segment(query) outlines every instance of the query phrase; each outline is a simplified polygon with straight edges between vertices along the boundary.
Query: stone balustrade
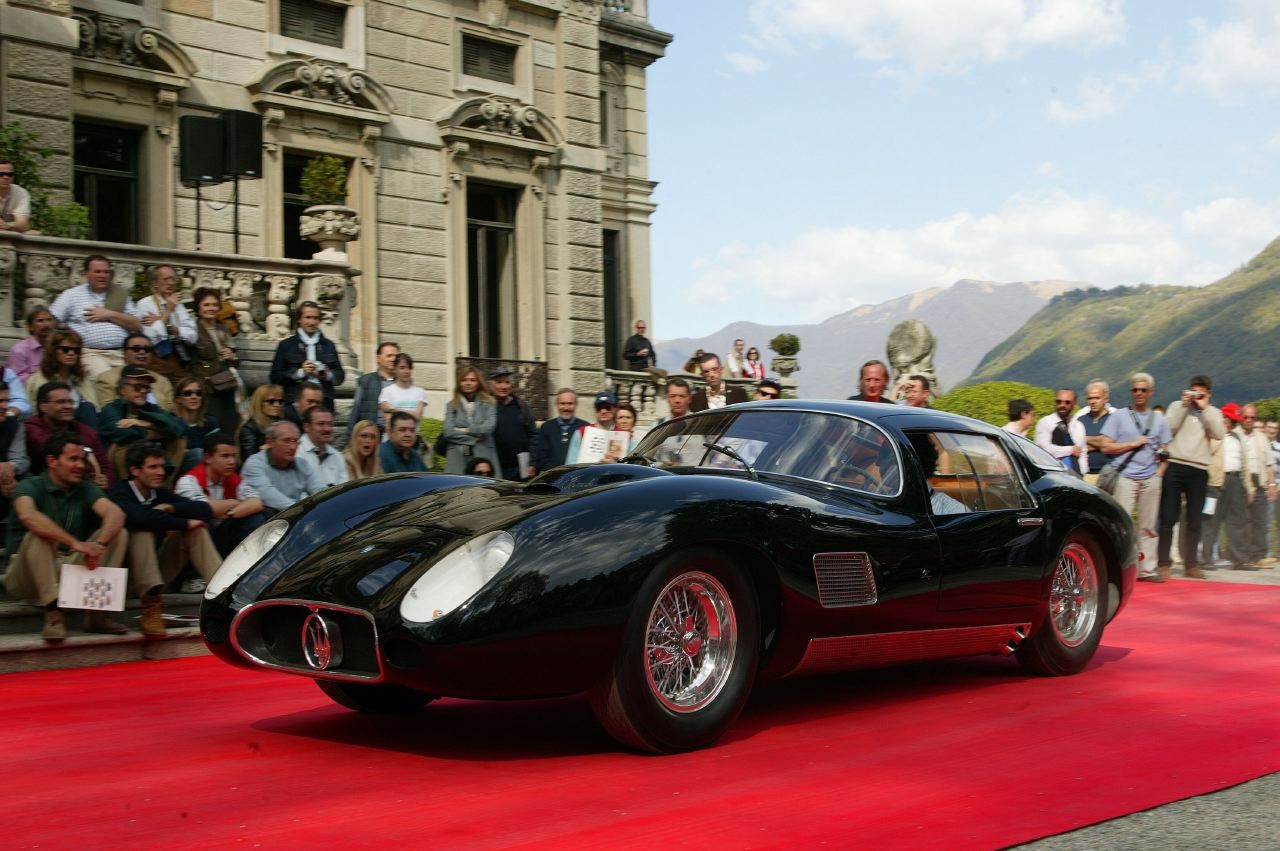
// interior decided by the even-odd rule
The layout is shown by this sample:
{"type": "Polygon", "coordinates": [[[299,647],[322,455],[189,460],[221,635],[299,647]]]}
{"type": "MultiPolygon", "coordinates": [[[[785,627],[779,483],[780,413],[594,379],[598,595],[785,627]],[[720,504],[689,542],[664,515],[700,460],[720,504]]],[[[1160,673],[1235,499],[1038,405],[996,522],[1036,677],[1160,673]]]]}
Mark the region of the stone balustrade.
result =
{"type": "MultiPolygon", "coordinates": [[[[699,376],[680,373],[672,373],[664,377],[660,374],[655,373],[610,369],[605,369],[606,386],[617,398],[620,403],[629,403],[636,408],[640,425],[650,425],[669,413],[666,398],[666,379],[678,377],[688,381],[693,392],[706,387],[706,381],[699,376]]],[[[731,379],[725,379],[725,385],[741,387],[746,391],[749,399],[753,397],[758,381],[753,379],[731,379]]],[[[794,394],[793,383],[791,389],[794,394]]]]}
{"type": "Polygon", "coordinates": [[[292,333],[294,308],[302,301],[314,301],[322,308],[322,330],[337,346],[345,363],[351,363],[348,319],[357,299],[353,279],[361,273],[343,262],[270,258],[15,234],[0,231],[0,344],[6,348],[26,335],[23,317],[32,306],[51,304],[60,292],[83,281],[82,266],[87,256],[100,253],[112,260],[115,283],[133,289],[151,267],[163,263],[176,268],[180,289],[188,304],[196,288],[213,287],[235,307],[240,326],[241,353],[247,380],[252,384],[264,379],[275,344],[292,333]]]}

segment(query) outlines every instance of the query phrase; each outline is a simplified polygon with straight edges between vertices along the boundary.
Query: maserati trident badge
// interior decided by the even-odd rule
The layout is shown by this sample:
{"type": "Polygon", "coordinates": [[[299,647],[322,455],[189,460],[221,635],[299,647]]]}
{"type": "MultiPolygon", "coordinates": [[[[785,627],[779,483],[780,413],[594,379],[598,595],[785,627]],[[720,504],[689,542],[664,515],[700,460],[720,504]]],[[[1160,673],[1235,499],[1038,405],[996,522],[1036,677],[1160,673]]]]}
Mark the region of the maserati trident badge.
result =
{"type": "Polygon", "coordinates": [[[304,659],[311,668],[322,671],[327,669],[333,660],[333,647],[327,622],[321,614],[312,611],[305,620],[302,629],[302,643],[304,659]]]}

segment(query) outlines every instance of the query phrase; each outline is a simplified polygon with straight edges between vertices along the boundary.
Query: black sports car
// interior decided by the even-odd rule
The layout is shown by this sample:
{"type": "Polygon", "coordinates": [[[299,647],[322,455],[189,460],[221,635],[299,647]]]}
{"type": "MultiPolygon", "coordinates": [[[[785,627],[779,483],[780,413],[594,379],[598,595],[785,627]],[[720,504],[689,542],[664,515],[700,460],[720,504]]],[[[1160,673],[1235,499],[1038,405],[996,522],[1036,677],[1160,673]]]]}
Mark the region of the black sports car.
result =
{"type": "Polygon", "coordinates": [[[309,676],[336,702],[364,711],[410,711],[438,696],[508,699],[587,692],[603,726],[622,743],[668,753],[711,745],[735,721],[757,679],[976,654],[1012,654],[1032,672],[1054,675],[1077,673],[1091,660],[1107,623],[1131,595],[1138,566],[1132,521],[1118,505],[1030,442],[971,419],[925,410],[850,402],[756,402],[696,414],[656,426],[624,463],[559,467],[522,484],[442,474],[395,474],[338,487],[274,517],[231,554],[207,588],[200,626],[209,648],[227,662],[309,676]]]}

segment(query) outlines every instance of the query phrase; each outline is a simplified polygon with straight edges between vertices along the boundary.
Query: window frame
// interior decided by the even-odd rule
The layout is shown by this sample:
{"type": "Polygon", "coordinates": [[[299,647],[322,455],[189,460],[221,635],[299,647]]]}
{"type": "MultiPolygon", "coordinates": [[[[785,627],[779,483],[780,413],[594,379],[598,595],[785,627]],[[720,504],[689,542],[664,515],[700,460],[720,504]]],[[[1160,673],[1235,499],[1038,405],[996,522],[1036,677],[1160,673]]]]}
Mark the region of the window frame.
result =
{"type": "Polygon", "coordinates": [[[264,5],[265,22],[264,29],[264,49],[267,54],[319,59],[341,64],[356,70],[364,70],[366,66],[366,15],[365,0],[307,0],[312,3],[344,7],[343,42],[341,46],[333,46],[322,43],[284,35],[281,31],[281,0],[268,0],[264,5]]]}

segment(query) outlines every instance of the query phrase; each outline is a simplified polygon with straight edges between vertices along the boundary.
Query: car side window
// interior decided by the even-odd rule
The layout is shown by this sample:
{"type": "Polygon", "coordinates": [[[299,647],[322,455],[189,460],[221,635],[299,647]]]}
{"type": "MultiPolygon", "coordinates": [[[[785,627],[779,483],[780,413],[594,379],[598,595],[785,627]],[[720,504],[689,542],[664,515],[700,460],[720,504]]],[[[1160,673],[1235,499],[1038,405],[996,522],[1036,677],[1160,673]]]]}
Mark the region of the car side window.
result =
{"type": "Polygon", "coordinates": [[[946,514],[1031,508],[1035,504],[1024,488],[1005,449],[998,439],[983,435],[959,432],[934,431],[909,432],[909,438],[924,467],[930,485],[933,514],[946,514]]]}

